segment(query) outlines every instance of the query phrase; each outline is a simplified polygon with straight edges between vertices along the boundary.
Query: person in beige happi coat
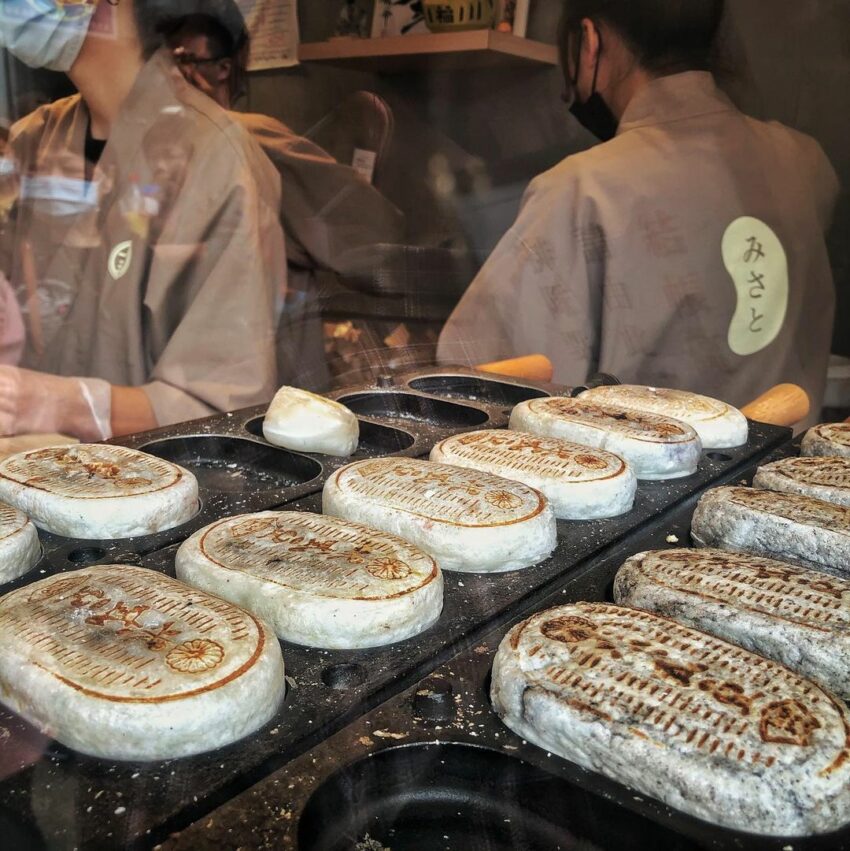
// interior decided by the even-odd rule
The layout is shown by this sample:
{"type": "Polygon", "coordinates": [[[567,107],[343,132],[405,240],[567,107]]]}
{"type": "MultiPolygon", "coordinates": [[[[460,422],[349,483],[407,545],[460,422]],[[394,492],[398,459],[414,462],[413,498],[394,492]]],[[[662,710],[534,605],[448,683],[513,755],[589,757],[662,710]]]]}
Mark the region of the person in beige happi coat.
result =
{"type": "MultiPolygon", "coordinates": [[[[344,277],[361,274],[370,265],[374,247],[403,242],[404,222],[400,211],[351,166],[338,162],[320,147],[271,116],[233,111],[231,115],[250,133],[280,173],[282,186],[280,216],[285,235],[288,270],[288,286],[278,338],[279,367],[284,374],[280,380],[310,389],[325,389],[329,379],[324,353],[316,271],[328,270],[344,277]]],[[[204,5],[200,13],[174,20],[168,27],[168,42],[186,79],[229,111],[242,91],[250,50],[250,38],[231,0],[221,0],[214,4],[204,5]]]]}
{"type": "Polygon", "coordinates": [[[159,17],[177,12],[182,1],[124,0],[119,4],[99,3],[78,52],[64,60],[79,94],[41,108],[13,127],[10,142],[20,176],[19,199],[11,233],[11,280],[23,304],[28,333],[22,370],[0,367],[0,432],[60,431],[85,439],[99,439],[268,401],[277,386],[274,349],[275,297],[286,285],[285,247],[278,217],[280,182],[276,171],[241,126],[183,79],[162,39],[159,17]]]}
{"type": "Polygon", "coordinates": [[[536,352],[547,354],[555,365],[555,381],[578,385],[596,371],[610,372],[626,382],[683,388],[743,404],[779,381],[797,382],[809,392],[815,412],[823,398],[834,311],[833,281],[824,239],[838,191],[836,175],[816,141],[779,124],[759,122],[743,115],[717,87],[706,67],[723,9],[723,0],[566,0],[560,36],[563,66],[575,116],[605,143],[568,158],[530,183],[517,219],[474,280],[442,331],[437,355],[442,362],[474,363],[536,352]]]}

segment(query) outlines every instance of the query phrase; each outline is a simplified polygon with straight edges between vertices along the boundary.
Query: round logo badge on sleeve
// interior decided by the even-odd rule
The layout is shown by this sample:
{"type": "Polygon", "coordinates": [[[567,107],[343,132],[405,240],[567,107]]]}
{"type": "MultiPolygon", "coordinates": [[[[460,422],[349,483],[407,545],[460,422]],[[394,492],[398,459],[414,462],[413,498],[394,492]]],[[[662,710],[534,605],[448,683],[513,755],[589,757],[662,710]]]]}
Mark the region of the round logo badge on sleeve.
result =
{"type": "Polygon", "coordinates": [[[133,246],[131,240],[126,240],[114,246],[110,253],[108,260],[108,270],[111,277],[116,281],[122,278],[131,266],[133,254],[133,246]]]}

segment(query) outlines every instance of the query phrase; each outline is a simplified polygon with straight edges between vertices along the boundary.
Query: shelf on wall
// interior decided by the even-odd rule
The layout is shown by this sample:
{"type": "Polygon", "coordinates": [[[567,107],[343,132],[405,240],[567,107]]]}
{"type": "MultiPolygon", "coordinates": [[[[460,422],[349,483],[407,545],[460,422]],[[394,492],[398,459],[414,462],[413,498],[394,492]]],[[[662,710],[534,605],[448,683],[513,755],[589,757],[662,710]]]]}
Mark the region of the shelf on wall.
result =
{"type": "Polygon", "coordinates": [[[552,45],[490,30],[473,30],[453,33],[423,34],[366,39],[342,38],[327,41],[301,44],[298,58],[303,62],[321,62],[360,70],[381,71],[446,70],[505,65],[548,66],[558,65],[557,47],[552,45]]]}

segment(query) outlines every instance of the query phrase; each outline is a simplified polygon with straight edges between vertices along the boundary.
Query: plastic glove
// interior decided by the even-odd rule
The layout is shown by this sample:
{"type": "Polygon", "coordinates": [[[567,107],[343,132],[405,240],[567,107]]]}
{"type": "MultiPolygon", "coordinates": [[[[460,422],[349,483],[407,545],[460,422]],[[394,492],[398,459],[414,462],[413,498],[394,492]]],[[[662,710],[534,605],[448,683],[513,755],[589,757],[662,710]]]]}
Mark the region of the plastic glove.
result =
{"type": "Polygon", "coordinates": [[[111,423],[111,385],[102,379],[92,378],[62,377],[9,366],[0,366],[0,434],[7,435],[26,433],[62,433],[87,441],[105,440],[112,436],[111,423]]]}

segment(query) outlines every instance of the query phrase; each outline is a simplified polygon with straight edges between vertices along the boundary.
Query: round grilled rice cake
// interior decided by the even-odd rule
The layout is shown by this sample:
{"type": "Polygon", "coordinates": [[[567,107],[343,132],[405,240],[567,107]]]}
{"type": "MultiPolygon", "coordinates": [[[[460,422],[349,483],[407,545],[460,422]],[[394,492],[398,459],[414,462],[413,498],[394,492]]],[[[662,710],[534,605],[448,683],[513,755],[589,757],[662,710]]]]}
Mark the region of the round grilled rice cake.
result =
{"type": "Polygon", "coordinates": [[[260,728],[276,713],[285,692],[284,665],[278,641],[265,624],[229,603],[151,570],[128,565],[103,565],[49,577],[0,597],[0,701],[66,746],[90,755],[111,759],[148,760],[169,759],[207,751],[234,741],[260,728]]]}
{"type": "Polygon", "coordinates": [[[476,469],[519,481],[542,492],[546,496],[558,518],[581,520],[613,517],[629,511],[633,506],[637,483],[634,473],[627,462],[615,454],[562,440],[503,430],[482,430],[450,437],[435,445],[430,454],[431,461],[476,469]]]}
{"type": "Polygon", "coordinates": [[[491,695],[494,710],[508,727],[528,741],[697,817],[735,829],[769,835],[800,836],[831,831],[850,821],[850,714],[840,699],[782,666],[740,648],[657,615],[602,603],[580,603],[558,607],[532,616],[514,627],[501,642],[493,664],[491,695]]]}
{"type": "Polygon", "coordinates": [[[427,629],[439,618],[443,601],[443,578],[435,560],[403,539],[346,520],[304,512],[253,513],[220,520],[195,533],[179,548],[175,563],[178,579],[242,606],[272,626],[280,638],[304,645],[326,648],[361,648],[383,645],[409,638],[427,629]]]}
{"type": "Polygon", "coordinates": [[[21,510],[40,527],[55,534],[78,538],[111,539],[149,534],[171,528],[188,521],[197,513],[199,506],[197,481],[191,473],[179,466],[139,451],[117,446],[98,444],[81,444],[32,450],[8,457],[0,462],[0,499],[21,510]]]}
{"type": "Polygon", "coordinates": [[[731,448],[746,444],[748,437],[748,424],[745,416],[737,409],[721,401],[690,392],[637,385],[618,385],[593,388],[582,393],[580,398],[586,401],[618,405],[632,410],[645,411],[666,416],[688,423],[696,430],[705,449],[731,448]]]}
{"type": "Polygon", "coordinates": [[[618,406],[566,398],[551,397],[522,402],[513,409],[509,424],[511,430],[567,440],[579,444],[612,452],[629,462],[638,479],[653,480],[676,478],[691,475],[697,470],[701,455],[702,445],[694,429],[682,422],[654,414],[634,411],[618,406]]]}
{"type": "Polygon", "coordinates": [[[323,493],[323,512],[364,524],[401,537],[433,556],[441,569],[465,572],[500,572],[524,568],[542,561],[554,550],[557,541],[555,517],[550,505],[543,494],[523,484],[480,471],[408,458],[384,458],[357,462],[337,470],[326,482],[323,493]]]}
{"type": "Polygon", "coordinates": [[[618,571],[614,584],[615,602],[659,614],[726,640],[781,663],[818,682],[845,699],[850,697],[850,581],[774,560],[713,549],[674,549],[645,552],[629,558],[618,571]]]}

